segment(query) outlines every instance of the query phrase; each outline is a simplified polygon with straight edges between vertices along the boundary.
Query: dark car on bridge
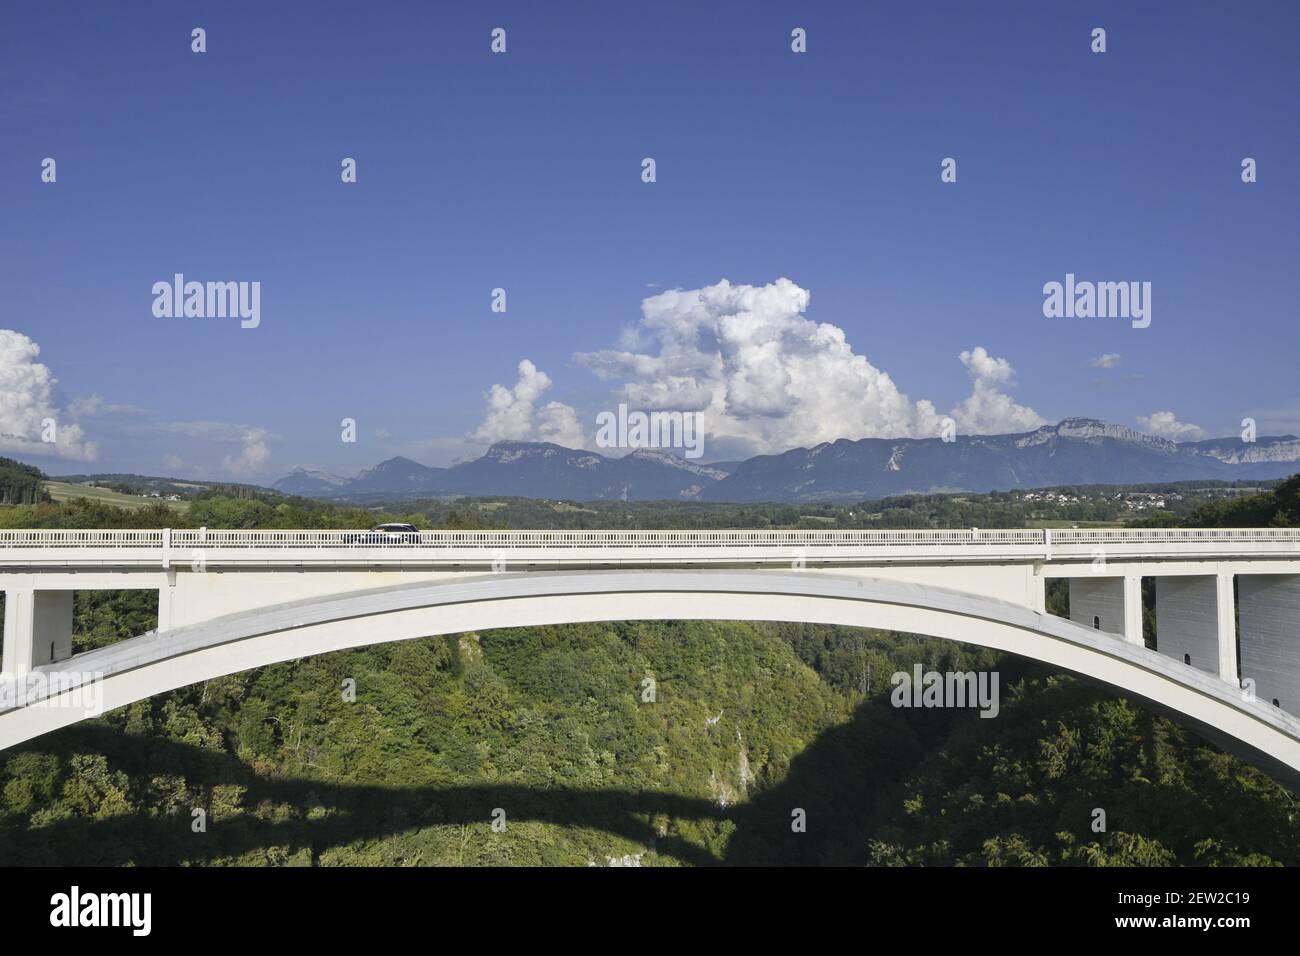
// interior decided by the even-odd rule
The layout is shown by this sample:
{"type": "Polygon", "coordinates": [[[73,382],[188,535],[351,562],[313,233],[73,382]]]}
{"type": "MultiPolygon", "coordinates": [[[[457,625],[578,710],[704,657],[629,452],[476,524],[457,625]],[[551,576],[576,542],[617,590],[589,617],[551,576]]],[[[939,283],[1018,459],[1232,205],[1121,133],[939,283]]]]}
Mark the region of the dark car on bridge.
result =
{"type": "Polygon", "coordinates": [[[361,544],[374,546],[419,544],[420,538],[420,530],[410,523],[383,523],[375,526],[366,532],[359,532],[346,536],[345,541],[350,544],[361,544]]]}

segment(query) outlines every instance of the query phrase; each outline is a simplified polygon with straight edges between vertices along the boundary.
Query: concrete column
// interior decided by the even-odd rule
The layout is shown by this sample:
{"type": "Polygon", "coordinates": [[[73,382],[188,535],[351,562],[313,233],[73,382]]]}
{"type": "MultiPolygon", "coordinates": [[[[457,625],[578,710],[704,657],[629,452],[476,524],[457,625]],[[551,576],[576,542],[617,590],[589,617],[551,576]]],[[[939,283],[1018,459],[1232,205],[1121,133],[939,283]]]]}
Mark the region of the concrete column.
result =
{"type": "Polygon", "coordinates": [[[1046,610],[1046,579],[1044,575],[1041,562],[1035,562],[1028,577],[1028,607],[1043,614],[1046,610]]]}
{"type": "Polygon", "coordinates": [[[1216,577],[1216,608],[1217,616],[1216,639],[1218,655],[1218,671],[1220,677],[1236,686],[1240,684],[1237,663],[1238,642],[1234,595],[1234,576],[1230,573],[1218,573],[1216,577]]]}
{"type": "Polygon", "coordinates": [[[1254,680],[1255,696],[1264,703],[1277,701],[1280,708],[1294,714],[1300,712],[1300,575],[1258,575],[1240,574],[1238,578],[1241,678],[1254,680]]]}
{"type": "Polygon", "coordinates": [[[1236,665],[1235,624],[1233,615],[1232,575],[1156,576],[1157,649],[1162,654],[1235,683],[1236,665]],[[1226,581],[1226,602],[1223,594],[1226,581]]]}
{"type": "Polygon", "coordinates": [[[176,621],[179,617],[179,610],[177,603],[180,599],[177,589],[177,571],[173,568],[169,568],[166,573],[166,579],[158,594],[158,620],[157,629],[159,633],[169,630],[176,626],[176,621]]]}
{"type": "Polygon", "coordinates": [[[27,674],[32,668],[34,600],[34,589],[10,589],[5,592],[6,599],[3,638],[3,656],[2,665],[5,673],[20,676],[27,674]]]}
{"type": "Polygon", "coordinates": [[[65,659],[71,656],[71,640],[73,624],[73,590],[37,590],[33,588],[6,589],[6,606],[3,643],[3,666],[6,672],[19,676],[27,673],[35,666],[65,659]]]}
{"type": "Polygon", "coordinates": [[[1140,575],[1125,575],[1124,580],[1123,605],[1124,615],[1124,636],[1127,641],[1140,646],[1144,645],[1143,630],[1143,611],[1140,575]]]}
{"type": "Polygon", "coordinates": [[[1125,579],[1120,577],[1085,576],[1069,578],[1069,595],[1070,619],[1087,627],[1118,635],[1124,634],[1126,629],[1125,598],[1127,589],[1125,579]]]}

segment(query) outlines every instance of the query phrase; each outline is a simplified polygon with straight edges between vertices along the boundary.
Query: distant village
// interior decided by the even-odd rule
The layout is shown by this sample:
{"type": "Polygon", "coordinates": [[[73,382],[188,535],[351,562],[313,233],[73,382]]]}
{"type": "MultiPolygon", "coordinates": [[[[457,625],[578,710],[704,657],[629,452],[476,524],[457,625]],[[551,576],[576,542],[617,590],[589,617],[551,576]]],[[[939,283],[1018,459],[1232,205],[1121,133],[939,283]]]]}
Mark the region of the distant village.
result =
{"type": "Polygon", "coordinates": [[[1185,495],[1178,493],[1136,492],[1127,492],[1099,493],[1095,495],[1081,495],[1050,491],[1032,492],[1025,492],[1015,496],[1018,500],[1054,505],[1066,505],[1100,501],[1112,501],[1131,511],[1166,510],[1172,502],[1182,502],[1185,495]]]}
{"type": "Polygon", "coordinates": [[[175,493],[161,494],[156,491],[145,492],[137,490],[138,486],[133,486],[119,482],[108,483],[104,482],[91,481],[82,483],[87,487],[99,488],[136,498],[157,501],[175,502],[186,500],[180,495],[175,493]]]}

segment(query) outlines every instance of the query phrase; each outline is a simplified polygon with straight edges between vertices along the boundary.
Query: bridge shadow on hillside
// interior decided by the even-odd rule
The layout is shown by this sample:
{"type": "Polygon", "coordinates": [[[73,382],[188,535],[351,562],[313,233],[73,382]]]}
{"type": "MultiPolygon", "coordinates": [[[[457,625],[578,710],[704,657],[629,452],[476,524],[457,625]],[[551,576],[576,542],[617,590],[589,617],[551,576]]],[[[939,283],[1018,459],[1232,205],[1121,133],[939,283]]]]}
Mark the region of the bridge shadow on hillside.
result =
{"type": "MultiPolygon", "coordinates": [[[[111,770],[122,770],[162,791],[181,778],[203,789],[209,813],[205,835],[191,833],[191,800],[176,800],[176,810],[162,815],[126,814],[105,819],[65,818],[28,829],[0,827],[0,855],[10,865],[172,865],[222,860],[269,848],[315,861],[329,849],[434,825],[487,825],[495,808],[506,808],[509,823],[535,821],[614,834],[686,865],[852,864],[865,862],[866,840],[897,802],[897,786],[924,756],[925,747],[884,700],[862,704],[849,722],[829,728],[793,760],[784,780],[727,809],[710,800],[662,792],[607,789],[542,789],[503,783],[450,787],[396,787],[262,776],[236,757],[176,741],[124,735],[104,725],[84,724],[59,731],[58,752],[108,755],[111,770]],[[731,826],[723,852],[660,829],[666,818],[731,826]],[[212,809],[214,788],[231,785],[246,788],[239,802],[245,812],[231,816],[212,809]],[[249,811],[266,804],[289,805],[301,812],[256,818],[249,811]],[[807,832],[794,833],[791,816],[797,808],[806,812],[807,832]]],[[[39,740],[22,749],[42,750],[39,740]]]]}

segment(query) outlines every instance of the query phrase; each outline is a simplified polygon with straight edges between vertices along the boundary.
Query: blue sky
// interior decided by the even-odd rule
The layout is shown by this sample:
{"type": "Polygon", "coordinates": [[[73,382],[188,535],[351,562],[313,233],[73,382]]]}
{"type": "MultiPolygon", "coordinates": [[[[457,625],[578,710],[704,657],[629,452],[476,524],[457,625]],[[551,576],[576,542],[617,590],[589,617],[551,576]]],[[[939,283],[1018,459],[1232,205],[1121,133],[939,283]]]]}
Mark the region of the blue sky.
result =
{"type": "MultiPolygon", "coordinates": [[[[921,401],[974,427],[1084,415],[1188,436],[1154,412],[1208,435],[1236,434],[1245,415],[1257,417],[1261,433],[1300,432],[1294,281],[1299,251],[1300,185],[1288,165],[1300,152],[1296,113],[1300,5],[1293,3],[1036,3],[795,4],[51,3],[0,9],[0,329],[13,330],[0,374],[0,450],[58,473],[111,470],[270,480],[301,464],[347,473],[400,453],[433,465],[479,454],[492,437],[544,437],[544,404],[590,441],[595,415],[631,395],[667,394],[712,360],[695,385],[718,391],[716,456],[865,434],[922,433],[921,401]],[[671,353],[643,325],[642,300],[671,289],[770,285],[785,277],[808,297],[732,295],[695,323],[692,356],[671,353]],[[1085,280],[1152,282],[1152,322],[1044,318],[1042,285],[1070,272],[1085,280]],[[261,323],[153,316],[151,285],[178,272],[198,281],[260,281],[261,323]],[[713,352],[710,335],[738,309],[767,331],[759,351],[713,352]],[[70,433],[63,446],[42,445],[32,428],[49,413],[70,433]],[[508,414],[485,418],[485,392],[498,383],[510,391],[508,414]],[[845,348],[826,346],[805,320],[842,329],[845,348]],[[605,349],[650,357],[643,364],[589,356],[605,349]],[[523,358],[545,375],[516,390],[523,358]],[[341,418],[356,418],[360,440],[340,442],[341,418]],[[774,397],[765,412],[740,398],[744,389],[774,397]],[[806,28],[808,53],[791,53],[791,28],[806,28]],[[340,182],[341,158],[357,159],[358,182],[340,182]],[[507,29],[507,53],[489,52],[492,28],[507,29]],[[957,159],[957,183],[939,182],[942,158],[957,159]],[[1257,159],[1258,183],[1241,183],[1240,161],[1257,159]],[[207,53],[191,53],[190,30],[207,29],[207,53]],[[42,158],[57,159],[57,183],[40,182],[42,158]],[[1107,29],[1107,52],[1090,52],[1092,28],[1107,29]],[[641,182],[642,158],[655,158],[657,182],[641,182]],[[489,310],[495,287],[508,292],[504,315],[489,310]]],[[[688,321],[661,301],[647,315],[688,321]]]]}

